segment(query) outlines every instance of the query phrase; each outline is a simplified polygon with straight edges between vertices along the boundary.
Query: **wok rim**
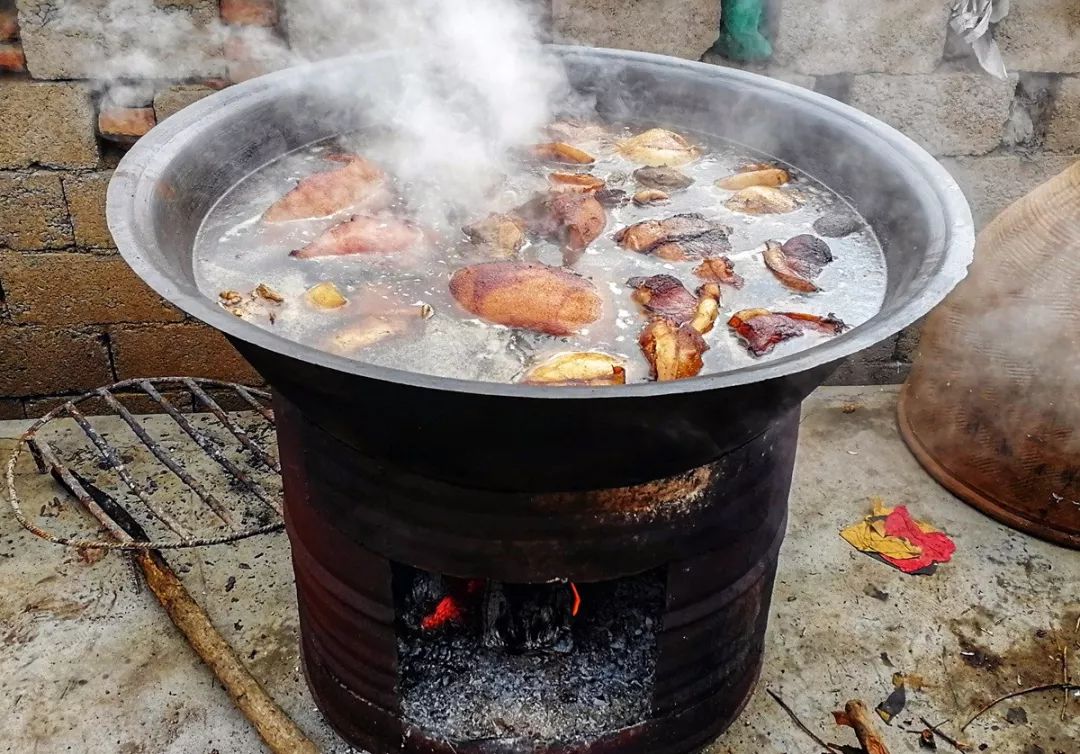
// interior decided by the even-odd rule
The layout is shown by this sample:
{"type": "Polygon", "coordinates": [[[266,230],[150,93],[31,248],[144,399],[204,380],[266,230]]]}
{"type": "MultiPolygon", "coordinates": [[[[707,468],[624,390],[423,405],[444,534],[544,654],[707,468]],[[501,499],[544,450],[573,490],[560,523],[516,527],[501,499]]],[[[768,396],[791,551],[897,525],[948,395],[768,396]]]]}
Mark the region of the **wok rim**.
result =
{"type": "Polygon", "coordinates": [[[746,71],[645,52],[561,45],[545,46],[559,57],[583,56],[655,67],[682,69],[772,90],[802,101],[879,137],[914,169],[934,193],[943,215],[943,236],[930,242],[942,248],[941,268],[925,280],[889,315],[876,321],[880,313],[843,334],[787,356],[730,371],[671,381],[588,387],[552,387],[448,378],[365,363],[296,342],[232,315],[206,295],[186,293],[142,251],[155,243],[150,218],[139,207],[155,193],[156,177],[184,145],[213,132],[216,122],[230,114],[235,103],[306,76],[317,77],[320,70],[331,71],[345,64],[396,56],[393,51],[358,54],[288,68],[237,84],[197,101],[154,127],[131,148],[116,167],[107,192],[107,223],[121,257],[147,285],[171,304],[229,337],[272,353],[352,376],[430,390],[495,397],[538,399],[630,398],[695,393],[760,383],[804,372],[841,360],[889,338],[927,314],[964,278],[974,257],[975,234],[971,210],[963,193],[947,170],[916,142],[888,125],[844,103],[796,85],[746,71]]]}

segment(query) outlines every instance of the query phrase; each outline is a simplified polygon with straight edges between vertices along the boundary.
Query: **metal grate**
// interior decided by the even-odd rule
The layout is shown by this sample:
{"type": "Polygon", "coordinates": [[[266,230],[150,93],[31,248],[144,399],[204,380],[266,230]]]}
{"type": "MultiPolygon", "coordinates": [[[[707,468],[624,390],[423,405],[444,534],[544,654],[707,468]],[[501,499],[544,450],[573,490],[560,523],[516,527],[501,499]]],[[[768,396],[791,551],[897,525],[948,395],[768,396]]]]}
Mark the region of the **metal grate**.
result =
{"type": "MultiPolygon", "coordinates": [[[[38,419],[23,433],[6,466],[9,501],[19,522],[29,531],[51,542],[72,546],[127,550],[169,549],[220,544],[282,528],[281,488],[268,489],[267,476],[280,485],[280,463],[256,435],[273,430],[274,419],[267,392],[226,382],[182,377],[127,380],[91,391],[67,402],[38,419]],[[82,536],[50,532],[25,512],[16,491],[16,466],[24,447],[30,451],[40,472],[53,474],[109,536],[82,536]],[[190,503],[179,507],[175,496],[164,502],[155,493],[158,481],[137,478],[116,446],[86,418],[78,405],[93,400],[103,401],[159,463],[150,465],[175,478],[190,503]],[[95,485],[62,459],[60,452],[42,431],[48,426],[57,427],[65,418],[73,421],[100,459],[95,468],[118,476],[117,488],[127,490],[138,504],[123,506],[108,504],[112,496],[102,494],[100,479],[95,485]],[[186,454],[171,452],[160,438],[155,438],[120,400],[118,391],[141,392],[166,413],[190,444],[186,454]],[[239,405],[252,409],[262,431],[256,433],[231,416],[210,393],[212,389],[237,401],[239,405]],[[198,451],[218,465],[228,484],[209,483],[206,472],[185,465],[182,455],[198,457],[198,451]],[[162,392],[185,391],[200,419],[184,413],[162,392]],[[155,532],[142,538],[132,537],[129,522],[116,520],[128,513],[141,524],[137,531],[155,532]]],[[[79,452],[67,454],[75,460],[79,452]]]]}

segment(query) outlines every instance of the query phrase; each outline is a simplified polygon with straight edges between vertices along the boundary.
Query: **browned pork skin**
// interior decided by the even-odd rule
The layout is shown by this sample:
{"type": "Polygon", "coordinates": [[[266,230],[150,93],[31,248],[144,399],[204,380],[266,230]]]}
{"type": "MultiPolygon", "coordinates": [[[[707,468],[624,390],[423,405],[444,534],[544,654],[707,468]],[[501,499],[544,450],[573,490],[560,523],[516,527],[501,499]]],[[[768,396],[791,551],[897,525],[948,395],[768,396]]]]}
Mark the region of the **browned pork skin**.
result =
{"type": "Polygon", "coordinates": [[[302,249],[293,251],[290,256],[302,259],[330,256],[385,252],[403,252],[417,247],[424,241],[424,234],[414,223],[389,215],[358,215],[327,230],[302,249]]]}
{"type": "Polygon", "coordinates": [[[597,199],[591,195],[570,192],[555,195],[551,200],[549,206],[556,223],[561,227],[564,236],[563,240],[565,247],[574,252],[581,252],[602,233],[606,225],[606,214],[603,207],[597,199]]]}
{"type": "Polygon", "coordinates": [[[667,381],[687,378],[697,375],[703,367],[702,354],[710,348],[705,342],[700,333],[688,324],[678,325],[662,316],[650,320],[639,336],[639,344],[652,368],[652,378],[658,381],[667,381]]]}
{"type": "Polygon", "coordinates": [[[468,266],[455,272],[450,281],[450,292],[464,309],[487,321],[511,327],[518,327],[554,335],[568,335],[597,320],[602,313],[602,301],[591,282],[580,276],[560,268],[520,262],[492,262],[468,266]]]}
{"type": "Polygon", "coordinates": [[[681,325],[693,319],[698,305],[698,299],[675,277],[664,273],[647,277],[635,277],[628,280],[627,285],[634,290],[630,297],[648,312],[666,317],[681,325]]]}
{"type": "Polygon", "coordinates": [[[643,187],[668,191],[674,191],[684,189],[693,184],[694,180],[677,169],[662,167],[643,167],[634,171],[633,176],[636,182],[643,187]]]}
{"type": "Polygon", "coordinates": [[[264,213],[263,220],[273,223],[323,217],[350,209],[377,211],[388,205],[391,199],[387,176],[377,165],[354,153],[327,158],[345,163],[341,167],[317,173],[301,180],[296,186],[277,201],[264,213]]]}
{"type": "Polygon", "coordinates": [[[527,240],[521,219],[509,214],[493,214],[484,219],[466,226],[462,230],[473,243],[487,248],[494,252],[493,256],[508,257],[520,250],[527,240]]]}
{"type": "Polygon", "coordinates": [[[846,325],[832,314],[823,317],[816,315],[792,312],[774,312],[764,309],[747,309],[735,313],[728,321],[729,327],[736,332],[753,355],[760,356],[768,353],[779,343],[792,338],[801,336],[805,331],[810,330],[832,335],[840,334],[846,329],[846,325]]]}
{"type": "Polygon", "coordinates": [[[595,158],[586,152],[562,141],[535,145],[531,150],[534,157],[546,161],[567,164],[576,164],[581,165],[595,163],[595,158]]]}
{"type": "Polygon", "coordinates": [[[774,241],[767,242],[763,257],[765,264],[782,283],[791,289],[803,292],[815,292],[821,289],[812,281],[833,258],[829,246],[822,240],[807,233],[792,238],[782,245],[774,241]]]}
{"type": "Polygon", "coordinates": [[[593,194],[605,188],[605,181],[588,173],[553,172],[548,177],[553,191],[569,191],[593,194]]]}
{"type": "Polygon", "coordinates": [[[718,228],[718,224],[705,218],[701,213],[683,213],[661,220],[648,220],[631,225],[622,229],[615,234],[615,241],[624,248],[637,252],[648,253],[664,242],[682,236],[696,236],[718,228]]]}
{"type": "Polygon", "coordinates": [[[733,262],[726,256],[706,257],[694,271],[697,276],[705,280],[730,285],[738,289],[744,285],[744,279],[735,272],[733,262]]]}

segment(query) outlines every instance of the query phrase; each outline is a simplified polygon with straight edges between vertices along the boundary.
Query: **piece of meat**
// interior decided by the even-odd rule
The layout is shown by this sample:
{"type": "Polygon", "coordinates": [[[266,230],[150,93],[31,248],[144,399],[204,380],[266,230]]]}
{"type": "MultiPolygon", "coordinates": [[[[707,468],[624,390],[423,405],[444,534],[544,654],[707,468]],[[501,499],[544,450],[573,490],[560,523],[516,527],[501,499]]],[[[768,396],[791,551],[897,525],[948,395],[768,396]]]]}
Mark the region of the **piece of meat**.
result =
{"type": "Polygon", "coordinates": [[[699,235],[718,227],[718,223],[707,219],[701,213],[684,213],[661,220],[649,220],[637,223],[622,229],[615,234],[615,241],[622,247],[632,251],[647,253],[660,244],[677,237],[699,235]]]}
{"type": "Polygon", "coordinates": [[[403,252],[418,247],[424,240],[424,235],[418,226],[408,221],[389,215],[358,215],[327,230],[302,249],[293,251],[290,256],[302,259],[329,256],[375,253],[403,252]]]}
{"type": "Polygon", "coordinates": [[[401,314],[380,314],[366,316],[340,330],[332,335],[326,345],[332,352],[344,355],[349,355],[387,339],[401,335],[407,332],[414,318],[401,314]]]}
{"type": "Polygon", "coordinates": [[[535,158],[551,162],[566,164],[576,164],[581,165],[594,163],[596,158],[584,151],[564,142],[553,142],[532,146],[531,153],[535,158]]]}
{"type": "Polygon", "coordinates": [[[774,187],[766,186],[751,186],[737,192],[725,202],[725,206],[733,211],[751,214],[777,214],[791,212],[800,206],[799,200],[791,194],[774,187]]]}
{"type": "Polygon", "coordinates": [[[671,198],[665,191],[657,189],[646,189],[637,192],[633,196],[633,203],[638,206],[646,206],[652,204],[657,204],[666,203],[671,198]]]}
{"type": "Polygon", "coordinates": [[[677,169],[664,167],[643,167],[634,171],[633,176],[636,182],[643,187],[671,191],[684,189],[693,184],[694,180],[677,169]]]}
{"type": "Polygon", "coordinates": [[[843,210],[833,210],[819,218],[813,223],[813,229],[821,235],[830,238],[841,238],[863,229],[863,223],[859,217],[849,211],[843,210]]]}
{"type": "Polygon", "coordinates": [[[675,277],[665,274],[630,278],[626,285],[634,290],[630,297],[648,312],[670,318],[677,326],[693,320],[698,304],[698,299],[675,277]]]}
{"type": "Polygon", "coordinates": [[[779,343],[792,338],[801,336],[807,330],[814,331],[829,335],[839,334],[846,329],[846,325],[832,314],[823,317],[816,315],[792,312],[774,312],[764,309],[747,309],[735,313],[728,321],[729,327],[736,332],[753,355],[760,356],[768,353],[779,343]]]}
{"type": "Polygon", "coordinates": [[[719,314],[719,308],[721,297],[719,285],[715,283],[708,283],[699,287],[697,293],[698,301],[694,316],[689,325],[703,335],[711,331],[719,314]]]}
{"type": "Polygon", "coordinates": [[[559,354],[531,368],[521,380],[527,384],[562,386],[582,385],[587,386],[625,384],[625,368],[620,360],[607,354],[595,352],[575,352],[559,354]]]}
{"type": "Polygon", "coordinates": [[[601,234],[606,225],[606,214],[603,207],[595,197],[585,194],[568,192],[555,195],[550,201],[550,209],[555,220],[561,230],[562,241],[567,249],[574,252],[581,252],[601,234]]]}
{"type": "Polygon", "coordinates": [[[487,321],[511,327],[523,328],[554,335],[568,335],[597,320],[602,312],[602,300],[591,282],[576,274],[560,268],[520,262],[489,262],[469,266],[454,272],[449,285],[451,294],[465,310],[487,321]]]}
{"type": "Polygon", "coordinates": [[[703,366],[702,354],[709,348],[699,332],[688,324],[680,325],[662,317],[651,319],[639,336],[639,344],[652,369],[652,378],[658,381],[667,381],[692,377],[698,374],[703,366]]]}
{"type": "Polygon", "coordinates": [[[463,227],[463,232],[474,243],[484,247],[493,252],[492,256],[508,257],[512,256],[524,246],[527,240],[524,230],[524,223],[518,218],[510,214],[491,214],[484,219],[463,227]]]}
{"type": "Polygon", "coordinates": [[[782,245],[774,241],[767,242],[763,256],[765,264],[782,283],[788,287],[801,292],[815,292],[821,289],[812,281],[833,258],[827,243],[817,237],[807,234],[803,234],[790,239],[782,245]]]}
{"type": "Polygon", "coordinates": [[[687,164],[698,157],[699,151],[682,136],[666,129],[654,128],[619,143],[617,148],[626,158],[643,165],[653,167],[675,167],[687,164]]]}
{"type": "Polygon", "coordinates": [[[790,181],[790,174],[784,169],[756,164],[731,176],[716,181],[715,186],[727,190],[738,191],[753,186],[764,186],[775,187],[784,185],[790,181]]]}
{"type": "Polygon", "coordinates": [[[670,261],[684,261],[697,258],[704,258],[717,255],[722,255],[731,251],[732,247],[729,238],[729,230],[725,227],[716,227],[701,234],[677,236],[652,248],[649,253],[660,258],[670,261]]]}
{"type": "Polygon", "coordinates": [[[605,187],[605,181],[588,173],[553,172],[548,177],[553,191],[570,191],[594,194],[605,187]]]}
{"type": "Polygon", "coordinates": [[[392,198],[386,173],[375,164],[358,155],[350,154],[332,158],[344,163],[341,167],[317,173],[301,180],[298,184],[270,207],[262,216],[265,221],[273,223],[329,216],[348,209],[375,211],[385,208],[392,198]]]}
{"type": "Polygon", "coordinates": [[[333,282],[329,281],[323,281],[308,289],[305,294],[308,301],[316,308],[326,310],[339,308],[346,305],[348,301],[340,292],[333,282]]]}
{"type": "Polygon", "coordinates": [[[631,199],[625,190],[614,188],[606,187],[597,191],[593,196],[605,207],[612,208],[624,205],[631,199]]]}
{"type": "Polygon", "coordinates": [[[572,143],[604,141],[610,138],[610,132],[606,126],[590,121],[578,118],[564,118],[549,125],[546,129],[548,137],[559,142],[572,143]]]}
{"type": "Polygon", "coordinates": [[[726,255],[716,257],[706,257],[694,271],[697,276],[702,279],[730,285],[738,289],[743,287],[744,279],[736,273],[732,262],[726,255]]]}

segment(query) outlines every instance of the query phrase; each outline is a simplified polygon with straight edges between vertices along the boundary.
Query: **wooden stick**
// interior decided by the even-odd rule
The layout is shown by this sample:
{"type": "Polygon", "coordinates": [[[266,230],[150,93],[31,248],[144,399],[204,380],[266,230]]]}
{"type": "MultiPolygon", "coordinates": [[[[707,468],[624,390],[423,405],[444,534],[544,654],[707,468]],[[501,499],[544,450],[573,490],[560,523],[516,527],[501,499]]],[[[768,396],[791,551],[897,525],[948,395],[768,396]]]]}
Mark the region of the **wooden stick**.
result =
{"type": "Polygon", "coordinates": [[[927,727],[929,731],[941,738],[959,751],[966,752],[972,747],[966,742],[955,739],[945,733],[937,726],[931,723],[924,716],[919,718],[927,727]]]}
{"type": "Polygon", "coordinates": [[[1054,683],[1036,686],[1023,689],[998,697],[980,709],[967,720],[960,729],[962,733],[974,720],[1001,702],[1016,697],[1028,694],[1052,690],[1076,691],[1080,690],[1080,684],[1066,683],[1054,683]]]}
{"type": "Polygon", "coordinates": [[[183,634],[191,646],[225,687],[232,700],[252,724],[273,754],[317,754],[317,748],[267,693],[245,667],[232,648],[216,629],[205,611],[197,604],[158,551],[139,551],[135,556],[146,578],[147,584],[165,609],[172,621],[183,634]]]}
{"type": "Polygon", "coordinates": [[[840,751],[840,747],[825,741],[808,727],[802,721],[778,694],[770,689],[765,690],[780,706],[788,715],[799,729],[809,737],[826,752],[840,751]]]}
{"type": "Polygon", "coordinates": [[[846,703],[844,712],[833,712],[837,724],[848,726],[854,729],[857,738],[865,754],[890,754],[889,750],[875,726],[865,703],[860,700],[851,700],[846,703]]]}
{"type": "MultiPolygon", "coordinates": [[[[158,550],[138,550],[134,556],[151,590],[190,645],[223,685],[236,705],[251,723],[273,754],[319,754],[314,744],[273,700],[250,673],[232,648],[213,625],[208,615],[192,597],[158,550]]],[[[54,478],[74,495],[110,532],[116,540],[128,542],[147,540],[146,532],[118,501],[76,473],[63,468],[46,445],[45,457],[54,478]]]]}

